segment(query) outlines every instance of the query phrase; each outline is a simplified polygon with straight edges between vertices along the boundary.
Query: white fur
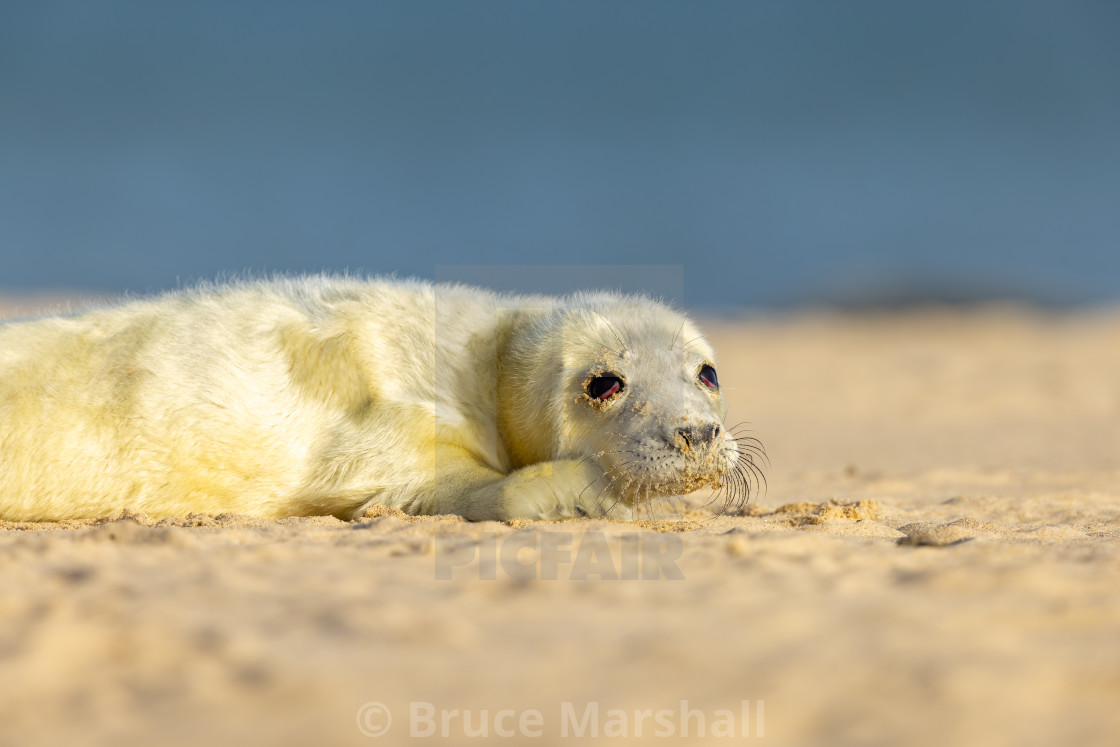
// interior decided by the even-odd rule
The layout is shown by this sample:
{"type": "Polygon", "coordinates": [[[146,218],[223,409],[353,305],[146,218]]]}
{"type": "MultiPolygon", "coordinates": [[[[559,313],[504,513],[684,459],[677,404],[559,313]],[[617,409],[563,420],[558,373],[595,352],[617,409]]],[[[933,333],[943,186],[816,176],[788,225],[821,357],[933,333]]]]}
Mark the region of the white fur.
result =
{"type": "Polygon", "coordinates": [[[321,276],[209,286],[68,317],[52,317],[0,326],[0,520],[48,520],[101,517],[127,508],[157,516],[231,512],[264,517],[327,514],[350,518],[376,503],[415,513],[456,513],[471,519],[562,518],[584,515],[623,516],[647,497],[718,482],[735,461],[734,441],[721,439],[704,461],[673,445],[673,429],[680,423],[722,422],[723,398],[696,383],[696,370],[715,356],[687,318],[646,297],[594,294],[567,297],[505,296],[473,288],[393,280],[363,280],[321,276]],[[624,374],[628,387],[609,404],[593,403],[582,388],[591,372],[609,370],[624,374]],[[625,450],[644,458],[626,463],[625,450]]]}

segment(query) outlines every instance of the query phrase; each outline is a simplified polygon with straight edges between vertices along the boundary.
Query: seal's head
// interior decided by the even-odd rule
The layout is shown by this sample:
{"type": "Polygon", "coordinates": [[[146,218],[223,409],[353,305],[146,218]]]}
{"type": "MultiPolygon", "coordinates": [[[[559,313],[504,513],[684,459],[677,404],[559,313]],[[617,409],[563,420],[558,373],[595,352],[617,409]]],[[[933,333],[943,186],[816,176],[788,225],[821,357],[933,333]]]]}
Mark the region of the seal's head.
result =
{"type": "Polygon", "coordinates": [[[719,490],[728,505],[742,505],[763,478],[753,460],[764,455],[754,439],[736,438],[724,424],[727,408],[720,386],[714,351],[691,321],[667,306],[643,297],[593,294],[570,298],[537,325],[548,328],[548,334],[533,335],[537,341],[550,341],[555,349],[537,351],[549,361],[553,433],[538,436],[551,439],[549,459],[596,459],[606,474],[589,490],[617,497],[633,509],[655,498],[685,494],[706,486],[719,490]]]}

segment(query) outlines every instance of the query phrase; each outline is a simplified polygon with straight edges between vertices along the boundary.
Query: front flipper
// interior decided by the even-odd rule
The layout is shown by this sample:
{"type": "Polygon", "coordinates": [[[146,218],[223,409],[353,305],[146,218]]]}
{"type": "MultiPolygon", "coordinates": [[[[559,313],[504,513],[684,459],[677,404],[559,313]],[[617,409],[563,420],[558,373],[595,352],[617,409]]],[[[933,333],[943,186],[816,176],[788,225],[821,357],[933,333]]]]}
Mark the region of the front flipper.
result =
{"type": "MultiPolygon", "coordinates": [[[[484,465],[463,449],[456,447],[439,447],[436,452],[433,479],[423,482],[407,494],[397,496],[388,503],[409,513],[420,515],[456,514],[472,521],[494,520],[505,521],[516,519],[549,520],[577,519],[586,517],[624,519],[631,518],[631,510],[613,490],[615,481],[591,460],[559,460],[530,465],[505,475],[484,465]]],[[[360,515],[366,509],[364,505],[354,515],[360,515]]],[[[383,502],[375,498],[370,504],[383,502]]]]}
{"type": "Polygon", "coordinates": [[[496,503],[504,520],[519,518],[553,520],[591,517],[600,518],[627,519],[632,515],[629,507],[613,492],[611,479],[599,466],[590,461],[560,460],[527,466],[511,474],[488,489],[498,491],[496,503]]]}

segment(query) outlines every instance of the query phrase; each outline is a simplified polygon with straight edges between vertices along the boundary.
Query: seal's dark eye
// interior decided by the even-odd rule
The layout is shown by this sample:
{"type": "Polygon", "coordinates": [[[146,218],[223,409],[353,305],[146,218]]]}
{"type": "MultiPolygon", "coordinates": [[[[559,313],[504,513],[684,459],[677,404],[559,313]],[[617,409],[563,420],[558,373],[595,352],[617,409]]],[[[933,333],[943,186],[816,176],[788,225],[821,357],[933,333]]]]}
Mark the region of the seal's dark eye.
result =
{"type": "Polygon", "coordinates": [[[699,372],[698,377],[703,384],[712,389],[718,391],[719,386],[716,372],[712,366],[708,365],[703,365],[699,372]]]}
{"type": "Polygon", "coordinates": [[[619,393],[625,387],[624,383],[619,377],[607,375],[592,378],[587,385],[587,392],[592,398],[602,400],[607,400],[619,393]]]}

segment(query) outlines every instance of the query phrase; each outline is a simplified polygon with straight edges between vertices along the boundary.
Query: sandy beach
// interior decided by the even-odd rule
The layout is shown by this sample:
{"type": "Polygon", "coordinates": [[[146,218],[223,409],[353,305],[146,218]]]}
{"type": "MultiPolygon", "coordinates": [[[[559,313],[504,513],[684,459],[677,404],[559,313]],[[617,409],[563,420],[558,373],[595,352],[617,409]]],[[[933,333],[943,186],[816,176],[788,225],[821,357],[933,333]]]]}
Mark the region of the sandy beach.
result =
{"type": "Polygon", "coordinates": [[[991,306],[975,310],[850,314],[819,312],[701,321],[719,355],[730,425],[744,420],[768,451],[767,490],[739,511],[723,512],[700,493],[632,522],[479,523],[378,511],[354,523],[319,517],[269,522],[228,515],[156,520],[136,515],[71,525],[0,524],[0,745],[264,743],[275,744],[477,743],[480,730],[509,743],[730,743],[733,738],[774,745],[1110,745],[1120,730],[1120,312],[1059,314],[991,306]]]}

